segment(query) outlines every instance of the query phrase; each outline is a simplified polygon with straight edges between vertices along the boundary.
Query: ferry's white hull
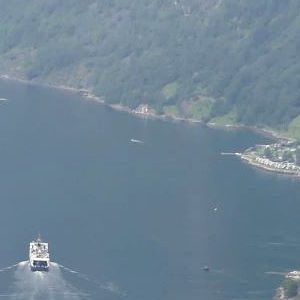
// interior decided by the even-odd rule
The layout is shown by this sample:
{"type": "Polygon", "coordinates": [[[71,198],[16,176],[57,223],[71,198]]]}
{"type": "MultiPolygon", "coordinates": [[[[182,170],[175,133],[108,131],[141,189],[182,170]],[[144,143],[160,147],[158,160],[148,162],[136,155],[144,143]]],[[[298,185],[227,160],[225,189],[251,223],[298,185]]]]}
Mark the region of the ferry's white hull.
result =
{"type": "Polygon", "coordinates": [[[30,267],[32,272],[38,271],[47,272],[49,271],[49,266],[45,267],[41,267],[33,266],[31,265],[30,267]]]}
{"type": "Polygon", "coordinates": [[[46,272],[49,271],[50,263],[50,259],[48,249],[48,243],[45,243],[40,240],[42,239],[37,239],[37,241],[34,241],[30,243],[29,252],[29,263],[31,271],[42,271],[46,272]]]}

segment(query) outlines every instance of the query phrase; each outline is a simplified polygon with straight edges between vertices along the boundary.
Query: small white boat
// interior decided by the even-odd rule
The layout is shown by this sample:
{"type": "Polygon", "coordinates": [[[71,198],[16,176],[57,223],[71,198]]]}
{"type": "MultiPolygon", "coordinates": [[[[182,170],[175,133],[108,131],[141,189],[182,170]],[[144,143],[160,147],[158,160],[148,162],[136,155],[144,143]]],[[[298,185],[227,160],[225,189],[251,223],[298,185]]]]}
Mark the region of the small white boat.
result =
{"type": "Polygon", "coordinates": [[[204,271],[209,272],[210,271],[210,267],[208,266],[204,266],[203,269],[204,271]]]}
{"type": "Polygon", "coordinates": [[[49,270],[50,262],[48,243],[42,241],[40,237],[38,237],[37,240],[31,242],[29,248],[29,262],[31,270],[32,271],[47,271],[49,270]]]}
{"type": "Polygon", "coordinates": [[[140,144],[145,143],[143,141],[136,139],[131,139],[129,140],[133,143],[142,143],[140,144]]]}

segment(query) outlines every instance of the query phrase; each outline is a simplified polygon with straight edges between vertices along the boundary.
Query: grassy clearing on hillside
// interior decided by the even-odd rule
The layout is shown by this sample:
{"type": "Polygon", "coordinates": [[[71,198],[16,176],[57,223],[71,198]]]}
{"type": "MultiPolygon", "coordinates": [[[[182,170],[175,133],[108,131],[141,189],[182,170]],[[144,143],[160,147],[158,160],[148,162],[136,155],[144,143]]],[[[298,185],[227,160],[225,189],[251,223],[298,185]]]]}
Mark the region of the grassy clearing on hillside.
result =
{"type": "Polygon", "coordinates": [[[178,107],[175,105],[168,105],[163,107],[163,113],[168,116],[175,117],[179,117],[180,115],[180,113],[178,107]]]}
{"type": "Polygon", "coordinates": [[[213,103],[212,99],[205,97],[199,97],[197,101],[192,100],[188,101],[184,101],[182,105],[183,106],[184,114],[189,118],[191,118],[197,120],[207,121],[209,118],[212,110],[213,104],[213,103]]]}
{"type": "Polygon", "coordinates": [[[236,115],[233,111],[223,116],[217,117],[214,118],[210,120],[210,122],[215,123],[219,125],[235,125],[237,124],[236,119],[236,115]]]}
{"type": "Polygon", "coordinates": [[[282,128],[291,121],[289,132],[293,136],[299,137],[298,120],[292,121],[300,112],[299,99],[300,87],[299,83],[300,55],[298,40],[300,24],[300,1],[294,0],[287,1],[273,0],[250,1],[188,0],[175,1],[171,0],[112,0],[61,1],[19,0],[11,0],[1,2],[0,19],[0,65],[1,73],[49,84],[64,85],[89,89],[109,103],[121,104],[133,108],[146,103],[160,113],[167,104],[173,113],[181,112],[183,117],[208,120],[211,115],[220,117],[213,120],[218,123],[235,123],[282,128]],[[207,103],[197,102],[204,95],[216,100],[212,108],[207,103]],[[235,111],[235,116],[228,112],[235,111]]]}
{"type": "Polygon", "coordinates": [[[171,83],[170,83],[166,85],[165,86],[162,90],[162,92],[165,98],[168,100],[176,96],[178,90],[178,86],[179,87],[177,82],[173,82],[171,83]]]}
{"type": "Polygon", "coordinates": [[[293,119],[291,123],[289,124],[287,133],[288,135],[289,136],[296,139],[300,139],[300,115],[293,119]]]}

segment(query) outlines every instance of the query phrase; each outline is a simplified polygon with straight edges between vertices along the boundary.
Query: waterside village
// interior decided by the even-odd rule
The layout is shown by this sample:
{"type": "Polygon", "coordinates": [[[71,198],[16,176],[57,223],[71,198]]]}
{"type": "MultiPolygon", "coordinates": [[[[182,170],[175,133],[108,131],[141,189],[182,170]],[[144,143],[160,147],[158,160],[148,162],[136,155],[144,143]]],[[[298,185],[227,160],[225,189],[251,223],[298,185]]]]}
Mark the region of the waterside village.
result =
{"type": "Polygon", "coordinates": [[[250,164],[263,169],[280,173],[297,176],[300,176],[300,141],[290,141],[282,140],[277,143],[272,144],[268,145],[257,145],[248,149],[242,154],[241,153],[241,158],[246,161],[250,164]]]}
{"type": "Polygon", "coordinates": [[[285,279],[282,284],[280,288],[277,289],[276,294],[274,298],[274,300],[287,300],[291,299],[295,300],[299,299],[300,291],[300,287],[299,289],[300,283],[300,271],[291,271],[286,274],[285,275],[285,279]]]}

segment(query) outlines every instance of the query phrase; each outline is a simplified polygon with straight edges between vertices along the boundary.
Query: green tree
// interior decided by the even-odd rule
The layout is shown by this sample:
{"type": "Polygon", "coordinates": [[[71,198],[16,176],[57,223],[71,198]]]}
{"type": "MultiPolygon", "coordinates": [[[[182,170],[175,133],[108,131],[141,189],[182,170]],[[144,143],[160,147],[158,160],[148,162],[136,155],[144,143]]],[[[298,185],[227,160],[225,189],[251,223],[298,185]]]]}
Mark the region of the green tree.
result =
{"type": "Polygon", "coordinates": [[[292,152],[287,150],[285,151],[284,151],[282,155],[282,159],[283,161],[294,162],[294,158],[292,152]]]}
{"type": "Polygon", "coordinates": [[[60,1],[20,0],[2,0],[0,12],[0,58],[1,72],[16,75],[25,75],[28,79],[60,85],[66,82],[70,85],[92,89],[111,103],[120,103],[134,108],[143,102],[162,111],[166,106],[175,105],[179,107],[204,96],[214,100],[208,117],[220,117],[234,112],[235,121],[247,124],[267,125],[281,129],[288,128],[290,123],[300,115],[300,44],[298,35],[300,24],[300,1],[292,0],[288,1],[276,0],[245,1],[227,0],[220,5],[218,0],[151,0],[87,0],[83,1],[69,0],[60,1]],[[171,83],[176,83],[172,89],[163,89],[171,83]]]}
{"type": "Polygon", "coordinates": [[[290,279],[286,279],[288,280],[285,280],[282,286],[284,290],[284,294],[286,298],[291,298],[297,296],[298,292],[298,285],[295,280],[290,279]]]}
{"type": "Polygon", "coordinates": [[[265,147],[264,152],[264,156],[269,159],[272,159],[273,157],[272,151],[271,151],[270,147],[266,146],[268,147],[265,147]]]}

